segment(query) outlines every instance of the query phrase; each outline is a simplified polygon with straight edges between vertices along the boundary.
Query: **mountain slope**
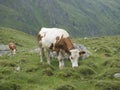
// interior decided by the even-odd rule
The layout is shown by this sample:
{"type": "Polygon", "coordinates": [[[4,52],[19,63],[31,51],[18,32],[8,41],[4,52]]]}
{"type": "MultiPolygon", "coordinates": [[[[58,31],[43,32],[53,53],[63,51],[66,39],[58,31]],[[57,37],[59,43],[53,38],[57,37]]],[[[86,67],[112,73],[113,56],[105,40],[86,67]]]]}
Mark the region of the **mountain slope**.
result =
{"type": "Polygon", "coordinates": [[[118,0],[73,0],[26,0],[0,0],[0,17],[1,23],[0,21],[0,26],[7,27],[15,28],[22,31],[32,34],[36,34],[42,26],[43,27],[57,27],[66,29],[71,35],[75,37],[88,36],[92,36],[111,35],[119,35],[120,33],[120,29],[119,31],[120,25],[120,1],[118,0]]]}
{"type": "Polygon", "coordinates": [[[17,30],[15,29],[8,28],[0,27],[0,45],[3,44],[7,45],[11,42],[15,42],[17,46],[17,48],[31,48],[35,46],[37,46],[37,38],[36,38],[31,35],[25,33],[17,30]]]}

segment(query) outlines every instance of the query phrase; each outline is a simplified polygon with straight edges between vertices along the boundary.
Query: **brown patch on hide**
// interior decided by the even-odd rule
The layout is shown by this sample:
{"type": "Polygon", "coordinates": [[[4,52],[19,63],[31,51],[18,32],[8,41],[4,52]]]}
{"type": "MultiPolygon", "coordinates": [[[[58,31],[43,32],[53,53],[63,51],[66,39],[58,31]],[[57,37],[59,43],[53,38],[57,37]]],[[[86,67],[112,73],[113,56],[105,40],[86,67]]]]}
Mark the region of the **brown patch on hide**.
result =
{"type": "Polygon", "coordinates": [[[74,47],[69,37],[67,38],[63,38],[63,34],[61,38],[61,40],[57,35],[56,40],[55,47],[55,51],[59,53],[60,49],[64,50],[66,53],[70,54],[69,50],[74,48],[74,47]]]}
{"type": "Polygon", "coordinates": [[[42,40],[43,36],[40,36],[42,35],[38,33],[38,35],[37,35],[39,47],[42,47],[42,43],[39,42],[42,40]]]}
{"type": "Polygon", "coordinates": [[[39,42],[42,38],[42,37],[39,33],[37,36],[39,42]]]}
{"type": "Polygon", "coordinates": [[[12,50],[16,49],[16,47],[15,43],[11,42],[9,44],[9,48],[12,50]]]}
{"type": "Polygon", "coordinates": [[[68,50],[70,50],[74,48],[74,46],[71,40],[70,41],[70,37],[68,37],[64,39],[65,42],[67,46],[68,50]]]}

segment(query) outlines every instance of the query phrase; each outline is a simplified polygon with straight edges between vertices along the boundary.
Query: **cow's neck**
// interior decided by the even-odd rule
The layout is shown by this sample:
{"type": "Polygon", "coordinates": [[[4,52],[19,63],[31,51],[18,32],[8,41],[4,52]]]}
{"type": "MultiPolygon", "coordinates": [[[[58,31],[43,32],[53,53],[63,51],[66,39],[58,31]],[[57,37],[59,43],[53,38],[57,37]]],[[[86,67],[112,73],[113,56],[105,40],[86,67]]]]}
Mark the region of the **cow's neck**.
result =
{"type": "Polygon", "coordinates": [[[66,42],[66,47],[67,47],[65,51],[67,54],[70,54],[70,50],[74,49],[74,46],[70,38],[71,37],[68,37],[64,39],[65,44],[66,42]]]}
{"type": "Polygon", "coordinates": [[[65,42],[67,46],[68,50],[70,50],[74,48],[74,46],[70,38],[71,37],[68,37],[64,39],[65,42]]]}
{"type": "Polygon", "coordinates": [[[68,54],[70,54],[70,50],[74,49],[74,46],[71,40],[70,41],[70,37],[63,38],[63,35],[60,40],[59,37],[56,37],[56,41],[55,45],[51,45],[50,48],[51,50],[54,46],[56,48],[52,49],[55,50],[58,54],[61,48],[63,50],[68,54]]]}

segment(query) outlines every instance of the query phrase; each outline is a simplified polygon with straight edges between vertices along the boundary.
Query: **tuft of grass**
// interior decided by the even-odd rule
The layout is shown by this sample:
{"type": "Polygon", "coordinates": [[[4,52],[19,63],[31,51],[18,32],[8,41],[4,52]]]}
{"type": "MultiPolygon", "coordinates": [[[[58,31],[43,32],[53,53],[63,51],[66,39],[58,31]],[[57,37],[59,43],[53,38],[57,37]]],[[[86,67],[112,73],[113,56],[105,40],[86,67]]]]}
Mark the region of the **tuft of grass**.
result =
{"type": "Polygon", "coordinates": [[[112,60],[109,59],[109,60],[104,61],[102,65],[110,68],[120,68],[120,59],[116,59],[112,60]]]}
{"type": "Polygon", "coordinates": [[[120,82],[116,81],[118,82],[114,81],[98,81],[95,85],[96,87],[102,90],[120,90],[120,82]]]}
{"type": "Polygon", "coordinates": [[[120,71],[120,69],[118,68],[108,68],[106,69],[99,75],[98,76],[99,79],[112,79],[110,80],[114,79],[114,74],[119,73],[120,71]]]}
{"type": "Polygon", "coordinates": [[[0,80],[0,90],[21,90],[21,86],[18,84],[14,82],[5,81],[1,82],[0,80]]]}
{"type": "Polygon", "coordinates": [[[11,62],[7,60],[1,60],[0,63],[1,66],[6,67],[7,66],[11,67],[15,67],[16,66],[15,62],[11,62]]]}
{"type": "Polygon", "coordinates": [[[79,74],[84,76],[85,77],[90,77],[92,75],[96,74],[96,71],[90,67],[88,66],[83,65],[81,66],[76,70],[80,73],[79,74]]]}
{"type": "Polygon", "coordinates": [[[75,90],[75,87],[72,85],[70,85],[66,84],[68,85],[63,85],[59,86],[52,90],[75,90]]]}
{"type": "Polygon", "coordinates": [[[57,77],[65,78],[69,78],[73,77],[76,73],[74,72],[76,71],[71,68],[63,68],[65,69],[61,70],[58,72],[56,74],[57,77]]]}

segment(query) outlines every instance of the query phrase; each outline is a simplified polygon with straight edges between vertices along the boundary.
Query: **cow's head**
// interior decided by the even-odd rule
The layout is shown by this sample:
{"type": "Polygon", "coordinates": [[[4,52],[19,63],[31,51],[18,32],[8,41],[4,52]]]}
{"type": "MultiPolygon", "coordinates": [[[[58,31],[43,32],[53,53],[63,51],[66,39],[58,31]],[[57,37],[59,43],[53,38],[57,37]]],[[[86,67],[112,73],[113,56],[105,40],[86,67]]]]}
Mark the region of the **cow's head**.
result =
{"type": "Polygon", "coordinates": [[[69,57],[71,61],[72,65],[73,68],[78,67],[78,61],[79,57],[83,55],[84,54],[86,53],[84,51],[80,51],[77,49],[73,49],[71,50],[70,51],[70,56],[69,57]]]}

